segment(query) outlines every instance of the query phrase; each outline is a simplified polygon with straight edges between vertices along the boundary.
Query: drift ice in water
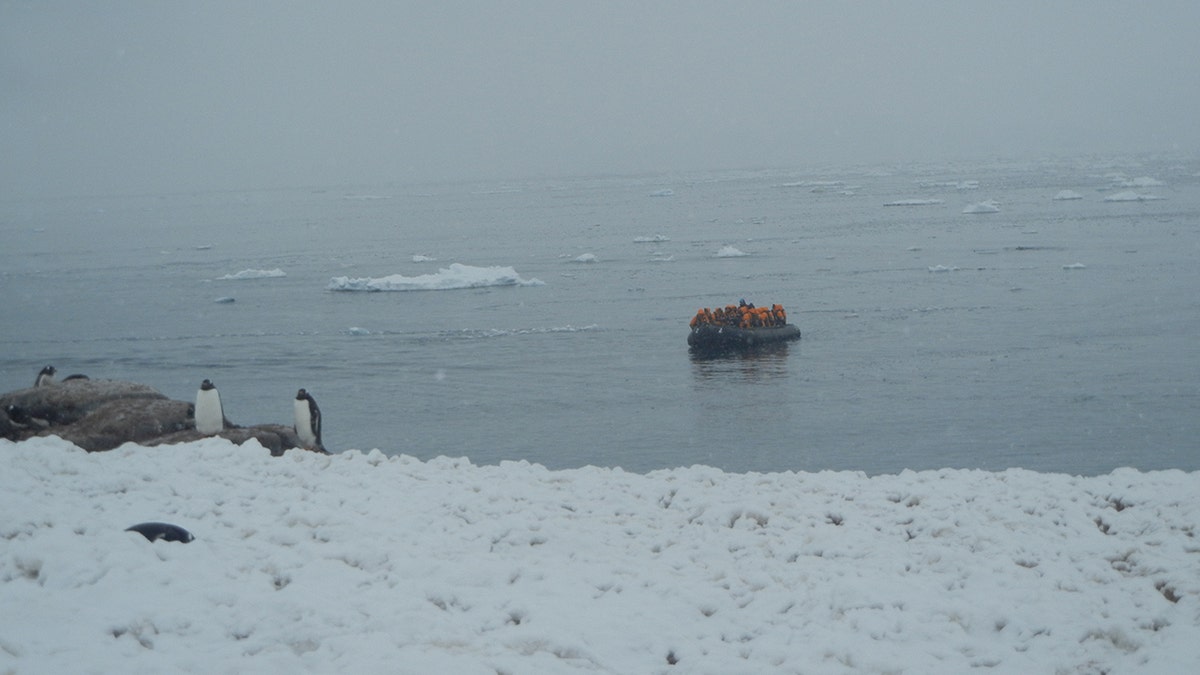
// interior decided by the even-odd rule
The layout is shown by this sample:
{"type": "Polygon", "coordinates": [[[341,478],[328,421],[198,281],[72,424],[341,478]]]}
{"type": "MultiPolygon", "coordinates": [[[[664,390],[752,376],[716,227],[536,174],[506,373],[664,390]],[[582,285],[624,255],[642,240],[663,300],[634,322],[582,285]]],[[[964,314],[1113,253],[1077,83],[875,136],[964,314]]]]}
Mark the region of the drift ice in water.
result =
{"type": "Polygon", "coordinates": [[[966,206],[961,213],[965,214],[983,214],[998,213],[1000,210],[998,202],[994,200],[985,200],[985,201],[973,203],[966,206]]]}
{"type": "Polygon", "coordinates": [[[512,267],[479,267],[453,263],[449,267],[440,269],[437,273],[408,277],[398,274],[380,278],[365,278],[333,277],[330,282],[327,289],[337,291],[364,291],[368,292],[389,291],[446,290],[502,286],[535,286],[544,284],[539,279],[522,279],[512,267]]]}

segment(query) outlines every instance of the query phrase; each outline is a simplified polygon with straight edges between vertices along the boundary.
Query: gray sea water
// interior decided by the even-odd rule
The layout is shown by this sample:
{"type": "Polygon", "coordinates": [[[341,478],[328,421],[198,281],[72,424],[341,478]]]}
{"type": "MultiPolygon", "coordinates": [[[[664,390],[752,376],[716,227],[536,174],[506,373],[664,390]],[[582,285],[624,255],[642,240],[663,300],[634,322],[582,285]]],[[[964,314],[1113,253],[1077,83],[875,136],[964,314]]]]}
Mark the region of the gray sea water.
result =
{"type": "Polygon", "coordinates": [[[235,424],[291,423],[291,399],[299,386],[313,391],[325,415],[325,443],[333,450],[378,448],[388,454],[467,456],[477,464],[521,459],[555,468],[601,465],[640,471],[700,463],[732,471],[855,469],[874,474],[949,467],[991,469],[1014,467],[1089,475],[1119,467],[1200,469],[1200,160],[1138,158],[724,172],[459,184],[346,186],[215,193],[10,199],[0,202],[0,391],[27,387],[47,362],[68,373],[145,382],[173,398],[191,400],[201,379],[213,379],[235,424]],[[803,340],[752,355],[698,360],[686,348],[687,322],[696,310],[742,300],[785,305],[803,340]],[[433,275],[450,264],[511,267],[536,285],[373,293],[328,291],[330,278],[433,275]],[[278,270],[286,276],[246,280],[221,280],[244,270],[278,270]],[[966,206],[994,199],[998,213],[963,213],[966,206]],[[1157,200],[1105,201],[1127,191],[1157,200]],[[1080,199],[1054,199],[1061,190],[1074,190],[1080,199]]]}

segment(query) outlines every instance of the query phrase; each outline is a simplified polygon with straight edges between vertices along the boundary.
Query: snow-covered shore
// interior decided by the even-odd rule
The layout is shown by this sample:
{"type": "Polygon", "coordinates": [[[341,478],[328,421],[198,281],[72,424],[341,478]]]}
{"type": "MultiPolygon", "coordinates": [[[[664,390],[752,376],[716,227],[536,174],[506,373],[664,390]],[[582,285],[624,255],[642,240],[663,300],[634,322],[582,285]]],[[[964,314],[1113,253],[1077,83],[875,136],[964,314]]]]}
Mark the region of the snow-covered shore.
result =
{"type": "Polygon", "coordinates": [[[701,466],[639,475],[600,467],[556,472],[522,462],[478,467],[463,459],[420,460],[351,451],[329,457],[294,451],[275,459],[252,441],[241,448],[219,438],[159,449],[130,445],[90,455],[54,437],[15,443],[0,440],[0,673],[80,672],[629,673],[965,673],[1185,673],[1200,662],[1200,473],[1120,471],[1103,476],[949,470],[869,477],[861,473],[732,474],[701,466]],[[124,528],[151,519],[184,526],[197,537],[192,543],[149,542],[124,528]]]}

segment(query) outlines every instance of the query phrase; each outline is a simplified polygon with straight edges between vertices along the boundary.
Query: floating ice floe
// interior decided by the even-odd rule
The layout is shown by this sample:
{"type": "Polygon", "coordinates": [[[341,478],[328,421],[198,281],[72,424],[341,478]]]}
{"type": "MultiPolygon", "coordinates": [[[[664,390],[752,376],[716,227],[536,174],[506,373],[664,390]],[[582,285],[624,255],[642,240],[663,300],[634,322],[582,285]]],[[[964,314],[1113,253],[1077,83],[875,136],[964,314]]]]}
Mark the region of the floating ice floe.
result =
{"type": "Polygon", "coordinates": [[[412,257],[412,262],[434,262],[437,260],[436,258],[421,254],[414,254],[412,257]]]}
{"type": "Polygon", "coordinates": [[[1077,262],[1077,263],[1063,265],[1062,268],[1065,270],[1079,270],[1086,269],[1085,265],[1077,262]]]}
{"type": "Polygon", "coordinates": [[[720,258],[741,257],[747,256],[749,254],[740,250],[735,247],[727,245],[718,250],[715,256],[720,258]]]}
{"type": "Polygon", "coordinates": [[[1112,194],[1105,197],[1104,201],[1109,202],[1134,202],[1158,200],[1163,198],[1153,195],[1140,193],[1133,191],[1124,191],[1112,194]]]}
{"type": "Polygon", "coordinates": [[[408,277],[398,274],[380,278],[363,278],[335,277],[331,279],[327,288],[336,291],[365,291],[369,292],[386,291],[446,290],[502,286],[531,286],[544,285],[539,279],[522,279],[512,267],[497,266],[489,267],[478,267],[455,263],[446,268],[441,268],[437,273],[408,277]]]}
{"type": "Polygon", "coordinates": [[[1114,177],[1113,184],[1116,187],[1138,188],[1155,187],[1159,187],[1165,185],[1162,181],[1148,176],[1144,176],[1131,179],[1127,179],[1123,177],[1114,177]]]}
{"type": "Polygon", "coordinates": [[[824,191],[836,188],[840,188],[844,185],[844,181],[838,180],[803,180],[779,184],[775,187],[782,188],[809,188],[815,191],[824,191]]]}
{"type": "Polygon", "coordinates": [[[597,257],[593,254],[589,253],[585,253],[576,257],[571,260],[571,262],[578,263],[594,263],[598,262],[597,257]]]}
{"type": "Polygon", "coordinates": [[[952,188],[958,190],[974,190],[979,188],[980,184],[978,180],[965,180],[961,181],[923,181],[918,183],[918,186],[925,189],[936,188],[952,188]]]}
{"type": "Polygon", "coordinates": [[[234,274],[228,274],[218,278],[218,280],[246,280],[285,277],[286,273],[282,270],[277,268],[272,270],[252,269],[246,269],[234,274]]]}
{"type": "Polygon", "coordinates": [[[978,202],[967,205],[961,213],[968,214],[981,214],[996,213],[1000,211],[998,202],[994,200],[985,200],[987,201],[978,202]]]}
{"type": "Polygon", "coordinates": [[[958,271],[960,268],[956,266],[950,267],[938,264],[940,265],[930,266],[928,268],[929,273],[944,273],[954,271],[958,271]]]}
{"type": "Polygon", "coordinates": [[[670,238],[661,234],[657,234],[652,236],[641,236],[635,237],[633,241],[636,243],[658,243],[670,241],[670,238]]]}
{"type": "Polygon", "coordinates": [[[907,199],[897,200],[885,203],[884,206],[922,206],[935,205],[943,203],[943,200],[939,199],[925,199],[915,198],[913,199],[907,199]]]}
{"type": "Polygon", "coordinates": [[[349,335],[358,336],[369,335],[370,331],[365,328],[354,326],[348,328],[345,332],[349,335]]]}
{"type": "Polygon", "coordinates": [[[1052,199],[1058,201],[1073,200],[1080,200],[1084,197],[1079,193],[1070,189],[1059,191],[1052,199]]]}

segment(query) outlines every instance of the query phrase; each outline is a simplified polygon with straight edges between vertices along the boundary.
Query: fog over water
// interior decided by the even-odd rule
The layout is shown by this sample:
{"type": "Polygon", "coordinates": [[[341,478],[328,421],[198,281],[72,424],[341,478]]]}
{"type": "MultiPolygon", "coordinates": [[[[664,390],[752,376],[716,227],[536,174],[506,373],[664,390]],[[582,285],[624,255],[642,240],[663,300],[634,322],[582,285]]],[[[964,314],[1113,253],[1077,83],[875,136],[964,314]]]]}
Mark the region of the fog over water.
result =
{"type": "Polygon", "coordinates": [[[584,3],[398,2],[0,3],[0,197],[151,193],[200,190],[793,166],[1116,152],[1195,152],[1200,145],[1197,123],[1200,3],[1036,2],[1005,3],[625,2],[584,3]]]}

